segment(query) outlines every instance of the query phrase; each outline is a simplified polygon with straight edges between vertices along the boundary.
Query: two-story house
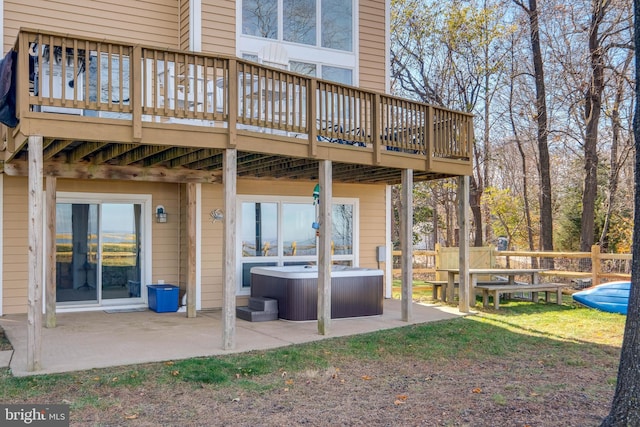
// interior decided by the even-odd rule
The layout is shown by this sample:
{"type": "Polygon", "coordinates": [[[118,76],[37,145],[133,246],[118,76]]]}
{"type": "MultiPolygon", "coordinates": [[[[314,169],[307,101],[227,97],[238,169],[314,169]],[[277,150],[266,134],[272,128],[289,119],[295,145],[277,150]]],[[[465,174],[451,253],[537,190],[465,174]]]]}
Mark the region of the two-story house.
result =
{"type": "MultiPolygon", "coordinates": [[[[244,304],[250,292],[250,267],[316,264],[320,271],[319,288],[329,292],[327,274],[332,264],[385,269],[386,295],[391,290],[390,239],[390,185],[471,175],[472,116],[391,96],[389,92],[389,0],[30,0],[0,0],[0,22],[5,54],[3,82],[13,82],[1,95],[10,114],[3,131],[0,174],[0,314],[28,313],[34,338],[32,367],[37,367],[37,335],[41,324],[55,326],[55,313],[147,306],[147,283],[179,284],[191,317],[200,309],[222,309],[224,314],[223,347],[233,347],[235,306],[244,304]],[[314,204],[316,185],[320,202],[314,204]]],[[[411,209],[405,205],[405,250],[411,246],[411,209]]],[[[318,322],[329,322],[321,306],[318,322]]]]}

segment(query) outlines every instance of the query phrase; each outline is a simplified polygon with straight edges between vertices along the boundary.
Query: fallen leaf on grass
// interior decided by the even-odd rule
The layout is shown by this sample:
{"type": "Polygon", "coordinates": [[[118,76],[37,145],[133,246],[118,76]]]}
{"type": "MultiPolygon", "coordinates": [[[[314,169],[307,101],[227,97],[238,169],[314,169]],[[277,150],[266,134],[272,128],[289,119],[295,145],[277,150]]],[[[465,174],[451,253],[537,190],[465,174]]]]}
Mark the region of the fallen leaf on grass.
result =
{"type": "Polygon", "coordinates": [[[175,370],[171,372],[172,376],[178,376],[179,374],[179,370],[175,370]]]}
{"type": "Polygon", "coordinates": [[[479,388],[475,388],[471,391],[474,393],[482,393],[482,389],[478,387],[479,388]]]}
{"type": "Polygon", "coordinates": [[[239,402],[240,400],[240,398],[238,397],[236,397],[230,400],[233,402],[239,402]]]}
{"type": "Polygon", "coordinates": [[[408,396],[406,395],[397,395],[396,398],[398,400],[404,401],[407,400],[408,396]]]}
{"type": "Polygon", "coordinates": [[[170,366],[174,365],[174,362],[172,361],[169,361],[165,362],[165,364],[166,366],[170,366]]]}
{"type": "Polygon", "coordinates": [[[395,406],[396,405],[400,405],[406,403],[402,400],[400,400],[398,399],[394,401],[395,406]]]}
{"type": "Polygon", "coordinates": [[[364,380],[369,381],[367,380],[372,380],[372,377],[371,377],[367,375],[363,375],[362,378],[364,380]]]}
{"type": "Polygon", "coordinates": [[[133,420],[138,418],[138,414],[133,414],[131,415],[125,415],[124,418],[128,420],[133,420]]]}
{"type": "Polygon", "coordinates": [[[294,381],[291,379],[289,379],[285,381],[285,384],[289,385],[293,385],[294,381]]]}

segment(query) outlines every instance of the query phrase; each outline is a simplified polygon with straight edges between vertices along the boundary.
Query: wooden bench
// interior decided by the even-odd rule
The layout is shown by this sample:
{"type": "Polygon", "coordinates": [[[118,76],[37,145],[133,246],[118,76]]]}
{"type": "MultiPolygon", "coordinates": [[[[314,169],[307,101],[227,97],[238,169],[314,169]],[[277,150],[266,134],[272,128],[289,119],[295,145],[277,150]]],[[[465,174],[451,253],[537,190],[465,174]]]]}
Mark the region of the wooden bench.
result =
{"type": "MultiPolygon", "coordinates": [[[[432,297],[434,301],[439,299],[437,295],[440,295],[442,301],[446,303],[446,296],[447,298],[446,290],[448,283],[447,281],[425,281],[432,285],[432,297]]],[[[497,280],[495,281],[481,281],[476,285],[500,285],[507,284],[507,282],[502,280],[497,280]]],[[[459,282],[454,282],[454,288],[459,288],[459,282]]]]}
{"type": "Polygon", "coordinates": [[[538,292],[545,292],[545,301],[550,303],[550,293],[556,293],[556,304],[562,304],[562,289],[568,285],[561,283],[539,283],[537,284],[516,284],[512,285],[508,284],[478,284],[476,287],[477,290],[482,290],[483,294],[483,307],[488,307],[489,298],[489,294],[493,295],[494,307],[495,309],[499,309],[499,300],[500,294],[506,293],[525,292],[530,292],[532,295],[532,301],[538,302],[538,292]]]}

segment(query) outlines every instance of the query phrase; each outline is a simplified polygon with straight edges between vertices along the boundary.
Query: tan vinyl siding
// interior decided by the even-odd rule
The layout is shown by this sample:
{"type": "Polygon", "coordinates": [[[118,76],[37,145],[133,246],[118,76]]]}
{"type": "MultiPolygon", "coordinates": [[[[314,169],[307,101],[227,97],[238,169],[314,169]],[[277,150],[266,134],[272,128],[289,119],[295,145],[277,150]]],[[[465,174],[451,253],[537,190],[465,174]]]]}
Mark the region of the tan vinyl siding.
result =
{"type": "Polygon", "coordinates": [[[13,45],[20,27],[48,30],[67,34],[80,34],[122,41],[128,41],[157,46],[178,48],[179,33],[178,4],[177,0],[8,0],[4,0],[4,36],[5,50],[13,45]]]}
{"type": "Polygon", "coordinates": [[[385,1],[376,0],[360,1],[359,12],[359,82],[361,88],[366,89],[385,92],[386,61],[385,58],[387,46],[386,47],[385,27],[385,1]]]}
{"type": "Polygon", "coordinates": [[[203,309],[210,308],[218,308],[222,307],[223,257],[223,222],[219,221],[213,222],[210,215],[211,211],[223,208],[223,186],[216,184],[203,184],[201,196],[201,218],[202,216],[201,226],[201,305],[203,309]]]}
{"type": "Polygon", "coordinates": [[[190,42],[190,16],[191,12],[190,7],[190,0],[179,0],[180,4],[180,19],[179,23],[180,33],[180,49],[185,50],[189,50],[190,42]]]}
{"type": "Polygon", "coordinates": [[[3,279],[2,283],[3,289],[3,314],[9,314],[22,313],[26,312],[27,306],[28,248],[28,206],[27,202],[28,192],[28,180],[4,176],[4,188],[3,213],[4,217],[3,232],[3,279]]]}
{"type": "Polygon", "coordinates": [[[235,29],[236,23],[236,0],[202,0],[202,51],[205,52],[223,54],[221,55],[235,56],[236,52],[236,33],[235,29]]]}
{"type": "MultiPolygon", "coordinates": [[[[179,221],[179,202],[178,185],[172,184],[114,181],[92,181],[58,180],[57,186],[59,192],[111,193],[134,194],[152,194],[151,210],[155,210],[155,206],[162,204],[168,213],[167,223],[156,223],[154,218],[151,219],[152,237],[152,273],[151,282],[155,283],[159,279],[163,279],[167,283],[177,283],[179,270],[178,259],[179,221]]],[[[27,312],[27,278],[28,264],[27,251],[28,229],[27,179],[5,176],[4,180],[3,279],[3,312],[7,314],[27,312]]],[[[149,212],[153,216],[156,212],[149,212]]]]}

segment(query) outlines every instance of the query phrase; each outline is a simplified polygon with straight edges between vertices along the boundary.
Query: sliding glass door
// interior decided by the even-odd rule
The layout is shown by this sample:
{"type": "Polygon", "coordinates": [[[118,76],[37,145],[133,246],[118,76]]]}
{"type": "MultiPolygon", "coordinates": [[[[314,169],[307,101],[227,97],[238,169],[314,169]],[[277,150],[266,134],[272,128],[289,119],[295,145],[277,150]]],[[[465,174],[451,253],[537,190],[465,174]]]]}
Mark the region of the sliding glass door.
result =
{"type": "Polygon", "coordinates": [[[142,233],[143,225],[141,221],[143,205],[139,203],[119,203],[103,202],[91,203],[59,202],[56,208],[56,302],[66,305],[81,304],[126,303],[141,301],[142,263],[142,233]]]}
{"type": "Polygon", "coordinates": [[[56,292],[57,302],[98,302],[98,279],[97,274],[98,252],[98,204],[58,203],[56,207],[56,292]]]}
{"type": "Polygon", "coordinates": [[[104,203],[102,207],[102,236],[101,240],[102,278],[101,283],[102,299],[116,299],[137,298],[141,297],[141,262],[140,223],[141,205],[137,204],[113,203],[104,203]]]}

